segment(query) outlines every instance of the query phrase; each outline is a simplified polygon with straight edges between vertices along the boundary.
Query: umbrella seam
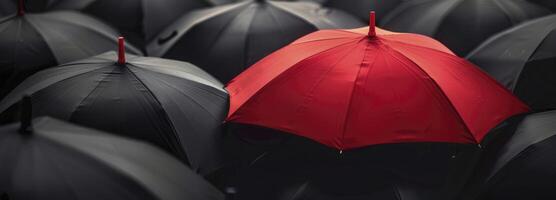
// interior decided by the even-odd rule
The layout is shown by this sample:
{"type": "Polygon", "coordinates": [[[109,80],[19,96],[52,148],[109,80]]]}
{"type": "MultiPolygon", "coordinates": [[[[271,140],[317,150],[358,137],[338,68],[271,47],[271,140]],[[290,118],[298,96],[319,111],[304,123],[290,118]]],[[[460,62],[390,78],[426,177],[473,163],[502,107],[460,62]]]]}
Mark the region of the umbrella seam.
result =
{"type": "MultiPolygon", "coordinates": [[[[215,89],[216,90],[221,91],[225,93],[227,93],[227,91],[220,88],[216,87],[215,86],[203,83],[193,80],[187,78],[183,78],[178,76],[173,76],[172,74],[168,74],[153,70],[140,66],[142,64],[127,63],[130,65],[138,68],[142,70],[144,70],[155,73],[167,76],[185,80],[186,81],[192,82],[215,89]]],[[[219,94],[219,93],[206,90],[204,90],[211,93],[217,96],[223,96],[219,94]]],[[[206,81],[209,82],[211,84],[221,84],[219,83],[215,83],[210,81],[206,81]]],[[[192,73],[188,73],[189,75],[194,76],[198,76],[192,73]]],[[[204,79],[206,78],[200,77],[197,78],[204,79]]],[[[187,73],[188,72],[185,72],[183,73],[187,73]]]]}
{"type": "Polygon", "coordinates": [[[180,28],[173,29],[179,33],[174,38],[178,39],[172,39],[165,44],[161,45],[157,45],[156,38],[160,36],[156,36],[146,46],[147,54],[162,57],[173,49],[175,45],[179,41],[192,29],[202,23],[220,16],[225,14],[231,11],[242,8],[248,2],[238,2],[230,5],[223,5],[212,8],[201,9],[196,12],[201,12],[201,13],[215,10],[213,13],[208,13],[206,17],[200,17],[200,19],[190,20],[192,14],[186,14],[180,17],[177,21],[172,24],[167,28],[159,32],[159,34],[163,34],[169,31],[168,29],[174,26],[181,25],[180,28]],[[217,8],[226,8],[222,11],[217,10],[217,8]],[[181,24],[175,24],[179,22],[181,24]],[[169,42],[173,40],[175,42],[169,42]]]}
{"type": "Polygon", "coordinates": [[[307,20],[303,17],[297,14],[296,13],[282,7],[274,4],[279,3],[281,2],[276,2],[268,1],[267,3],[271,4],[274,7],[278,8],[278,10],[282,10],[282,12],[288,13],[290,15],[294,16],[307,24],[311,26],[316,30],[322,29],[315,24],[307,20]]]}
{"type": "MultiPolygon", "coordinates": [[[[187,158],[187,161],[191,168],[194,168],[193,163],[192,161],[183,148],[184,148],[180,135],[178,134],[174,125],[168,114],[165,109],[161,109],[164,115],[165,121],[171,126],[170,128],[172,131],[174,138],[176,138],[176,141],[179,146],[178,151],[181,155],[179,155],[182,160],[184,156],[186,160],[187,158]]],[[[137,77],[133,71],[132,71],[127,67],[125,67],[125,71],[126,70],[142,85],[146,88],[147,93],[149,93],[151,97],[155,100],[157,104],[161,108],[165,108],[156,96],[151,90],[142,80],[137,77]]]]}
{"type": "MultiPolygon", "coordinates": [[[[243,13],[249,11],[247,10],[243,10],[236,14],[233,18],[232,18],[228,20],[220,30],[216,33],[216,37],[213,38],[215,38],[210,44],[207,48],[207,54],[210,54],[213,50],[215,48],[216,44],[221,38],[222,34],[227,31],[230,25],[231,27],[232,22],[236,21],[238,17],[242,15],[243,13]]],[[[224,12],[225,13],[219,13],[221,14],[216,16],[219,16],[224,14],[228,14],[224,12]]],[[[203,66],[206,66],[206,63],[204,63],[203,66]]],[[[188,31],[191,30],[190,28],[188,31]]],[[[194,27],[193,25],[192,29],[194,27]]],[[[197,23],[196,25],[198,25],[197,23]]]]}
{"type": "Polygon", "coordinates": [[[272,79],[270,80],[255,92],[242,104],[238,106],[236,110],[232,113],[230,113],[228,119],[229,119],[238,112],[246,105],[248,104],[266,88],[285,73],[291,70],[296,66],[296,64],[312,58],[317,56],[328,51],[330,51],[336,48],[354,42],[352,41],[347,41],[349,42],[342,43],[338,45],[335,45],[325,50],[318,52],[299,61],[295,64],[281,72],[281,73],[272,79]]]}
{"type": "MultiPolygon", "coordinates": [[[[372,66],[369,59],[369,63],[365,64],[368,58],[370,49],[371,49],[371,42],[367,41],[367,43],[365,49],[363,53],[363,57],[360,63],[358,71],[354,79],[353,87],[352,87],[350,95],[346,113],[343,120],[342,126],[341,145],[340,150],[343,150],[344,144],[348,121],[350,118],[350,113],[352,109],[353,100],[355,97],[355,92],[357,88],[357,83],[359,80],[362,69],[364,68],[363,65],[365,65],[365,67],[369,67],[369,70],[366,75],[368,76],[374,66],[376,59],[376,55],[373,60],[372,66]]],[[[359,43],[368,39],[365,37],[359,41],[357,42],[359,43]]]]}
{"type": "MultiPolygon", "coordinates": [[[[240,70],[237,71],[243,71],[249,67],[250,66],[247,66],[249,54],[249,49],[251,30],[253,26],[253,20],[249,20],[249,24],[247,30],[246,29],[246,34],[244,42],[243,57],[243,63],[240,70]]],[[[253,17],[256,16],[258,10],[257,8],[254,12],[253,17]]]]}
{"type": "MultiPolygon", "coordinates": [[[[105,80],[108,76],[111,73],[117,70],[117,67],[107,74],[105,73],[102,78],[90,92],[82,99],[81,100],[73,110],[67,120],[70,121],[72,121],[72,117],[73,119],[75,113],[79,110],[80,107],[84,106],[83,103],[84,102],[89,99],[89,98],[99,87],[105,80]]],[[[108,64],[107,66],[99,68],[100,69],[102,69],[106,67],[110,67],[108,64]]],[[[93,71],[88,71],[90,72],[82,73],[84,74],[92,72],[93,71]]],[[[73,76],[72,78],[76,77],[77,76],[73,76]]],[[[80,75],[82,75],[81,73],[80,75]]]]}
{"type": "MultiPolygon", "coordinates": [[[[153,77],[153,78],[158,80],[162,83],[163,83],[169,87],[173,88],[181,94],[188,99],[189,99],[200,107],[208,113],[214,118],[212,119],[217,119],[217,117],[213,115],[212,114],[211,112],[200,103],[196,100],[192,98],[188,95],[182,92],[176,87],[175,87],[163,80],[159,78],[153,77]]],[[[209,93],[214,94],[214,96],[226,98],[222,96],[217,94],[211,91],[206,90],[202,88],[196,88],[205,91],[209,93]]],[[[197,83],[197,82],[185,79],[183,80],[190,82],[197,83]]],[[[144,84],[147,89],[148,87],[144,84]]],[[[199,84],[202,85],[204,84],[199,84]]],[[[162,106],[161,103],[160,105],[162,106]]],[[[165,75],[164,73],[163,75],[165,75]]],[[[194,88],[193,86],[192,88],[194,88]]]]}
{"type": "MultiPolygon", "coordinates": [[[[75,78],[84,74],[96,71],[101,69],[104,67],[99,67],[99,69],[95,69],[90,71],[86,71],[82,73],[71,76],[55,82],[49,85],[42,88],[36,90],[35,92],[36,92],[47,89],[59,83],[70,79],[75,78]]],[[[5,100],[9,98],[6,98],[10,96],[17,90],[15,89],[19,89],[19,86],[15,88],[3,99],[0,99],[3,101],[0,101],[2,103],[4,103],[5,100]]],[[[0,106],[0,112],[2,112],[4,111],[15,104],[15,103],[19,102],[20,99],[16,99],[18,100],[9,104],[11,105],[2,109],[0,106]]],[[[57,69],[55,68],[51,68],[50,70],[57,69]]],[[[34,75],[28,78],[28,79],[34,76],[34,75]]],[[[20,84],[21,85],[24,83],[20,84]]],[[[25,91],[28,89],[24,90],[25,91]]],[[[49,70],[48,68],[47,70],[49,70]]]]}
{"type": "MultiPolygon", "coordinates": [[[[460,121],[465,129],[467,134],[470,134],[467,136],[471,136],[471,138],[476,144],[480,144],[480,143],[477,139],[474,134],[468,126],[459,112],[448,96],[446,95],[444,91],[436,81],[425,71],[420,67],[418,66],[421,66],[413,61],[414,60],[409,59],[407,60],[411,62],[415,65],[419,67],[415,67],[424,74],[428,76],[433,84],[438,90],[445,99],[450,107],[451,107],[453,111],[457,117],[458,121],[460,121]]],[[[397,50],[393,49],[392,48],[393,51],[405,56],[406,55],[397,50]]]]}
{"type": "Polygon", "coordinates": [[[518,85],[519,85],[518,83],[520,82],[523,72],[529,63],[530,62],[535,60],[531,60],[532,57],[536,55],[537,51],[541,48],[542,44],[546,41],[551,33],[556,31],[556,30],[551,30],[553,31],[549,31],[546,36],[542,39],[536,47],[528,57],[526,61],[522,67],[520,69],[517,75],[514,79],[513,82],[516,83],[512,85],[511,91],[515,91],[518,85]]]}

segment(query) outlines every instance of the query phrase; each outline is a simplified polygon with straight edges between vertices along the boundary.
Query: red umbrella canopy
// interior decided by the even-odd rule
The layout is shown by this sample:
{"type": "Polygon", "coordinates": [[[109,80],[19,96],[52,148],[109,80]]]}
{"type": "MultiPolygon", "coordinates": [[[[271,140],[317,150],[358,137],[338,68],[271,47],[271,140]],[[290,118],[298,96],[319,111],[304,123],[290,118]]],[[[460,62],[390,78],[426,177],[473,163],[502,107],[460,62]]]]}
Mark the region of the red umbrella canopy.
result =
{"type": "Polygon", "coordinates": [[[275,129],[309,138],[341,151],[375,144],[419,142],[479,143],[491,128],[511,116],[529,111],[528,107],[495,81],[472,64],[456,56],[439,42],[422,35],[389,32],[374,27],[374,14],[371,14],[371,26],[352,30],[328,30],[318,31],[303,37],[263,59],[231,81],[227,87],[231,97],[231,106],[227,121],[231,122],[256,125],[275,129]]]}

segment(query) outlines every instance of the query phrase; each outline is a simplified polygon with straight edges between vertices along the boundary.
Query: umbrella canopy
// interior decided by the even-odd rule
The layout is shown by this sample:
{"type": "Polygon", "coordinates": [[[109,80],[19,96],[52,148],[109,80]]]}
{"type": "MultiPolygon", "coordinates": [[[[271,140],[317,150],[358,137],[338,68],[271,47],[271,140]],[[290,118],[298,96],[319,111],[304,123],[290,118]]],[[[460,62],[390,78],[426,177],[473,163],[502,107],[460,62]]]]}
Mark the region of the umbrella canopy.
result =
{"type": "Polygon", "coordinates": [[[485,186],[483,186],[482,197],[477,199],[499,200],[506,199],[556,199],[556,193],[554,189],[556,185],[555,173],[556,169],[556,110],[528,115],[520,124],[514,134],[495,156],[486,159],[488,162],[484,167],[488,165],[488,172],[485,177],[487,181],[485,186]]]}
{"type": "Polygon", "coordinates": [[[265,56],[304,35],[319,29],[336,28],[345,27],[350,28],[363,26],[358,20],[340,11],[324,9],[317,4],[305,2],[285,2],[261,0],[250,0],[197,11],[184,16],[171,26],[166,29],[157,39],[147,46],[147,51],[149,55],[188,61],[199,66],[223,82],[227,82],[246,68],[265,56]]]}
{"type": "MultiPolygon", "coordinates": [[[[140,46],[153,37],[166,26],[170,25],[173,21],[184,13],[194,9],[222,4],[229,0],[120,0],[116,1],[112,0],[28,0],[24,3],[30,12],[40,12],[54,10],[79,10],[103,20],[119,29],[128,39],[140,46]]],[[[0,13],[14,13],[17,2],[22,0],[4,0],[0,2],[0,13]]]]}
{"type": "Polygon", "coordinates": [[[46,199],[88,200],[99,199],[114,200],[137,199],[156,199],[165,200],[184,199],[207,200],[224,200],[223,195],[216,189],[176,159],[159,149],[145,143],[120,137],[90,129],[73,125],[48,117],[40,117],[31,122],[29,117],[19,125],[15,124],[0,127],[0,158],[3,163],[0,167],[0,186],[3,198],[23,200],[46,199]]]}
{"type": "Polygon", "coordinates": [[[350,149],[375,144],[409,142],[438,142],[479,143],[489,130],[510,116],[528,111],[527,107],[493,79],[470,63],[454,55],[445,47],[436,41],[424,36],[413,34],[396,33],[375,29],[372,22],[370,27],[352,30],[327,30],[315,32],[304,37],[263,59],[230,82],[227,87],[231,97],[231,105],[227,121],[262,126],[303,136],[341,150],[350,149]]]}
{"type": "MultiPolygon", "coordinates": [[[[40,70],[60,64],[86,58],[115,49],[118,33],[108,26],[90,17],[74,12],[65,11],[63,12],[55,12],[44,14],[25,14],[23,8],[19,14],[0,19],[0,99],[27,77],[40,70]]],[[[140,54],[142,53],[130,45],[126,50],[133,53],[140,54]]]]}
{"type": "Polygon", "coordinates": [[[552,0],[528,0],[530,1],[546,7],[552,10],[556,10],[556,2],[552,0]]]}
{"type": "Polygon", "coordinates": [[[543,110],[556,109],[556,64],[556,48],[554,44],[556,41],[556,15],[547,16],[521,25],[501,33],[491,38],[469,54],[468,59],[479,66],[484,70],[491,75],[536,110],[543,110]]]}
{"type": "Polygon", "coordinates": [[[403,32],[409,32],[423,34],[434,37],[454,51],[460,56],[464,56],[489,37],[497,33],[522,22],[551,13],[546,9],[524,0],[506,0],[502,1],[498,0],[416,0],[402,4],[390,13],[382,22],[382,26],[389,30],[403,32]]]}
{"type": "Polygon", "coordinates": [[[36,109],[35,116],[47,115],[90,127],[148,141],[161,147],[187,163],[195,170],[203,174],[207,174],[221,167],[223,160],[221,153],[221,139],[220,126],[226,115],[228,104],[228,96],[220,83],[209,75],[191,64],[187,63],[156,58],[129,56],[127,62],[124,58],[123,51],[120,51],[120,58],[116,64],[116,53],[112,52],[42,71],[30,77],[19,86],[0,103],[0,112],[5,111],[17,103],[24,93],[34,96],[33,104],[36,109]]]}
{"type": "Polygon", "coordinates": [[[387,13],[402,3],[409,0],[365,0],[327,0],[322,4],[328,7],[337,8],[345,11],[356,16],[362,20],[366,22],[369,20],[369,11],[371,10],[375,11],[379,15],[385,16],[387,13]]]}

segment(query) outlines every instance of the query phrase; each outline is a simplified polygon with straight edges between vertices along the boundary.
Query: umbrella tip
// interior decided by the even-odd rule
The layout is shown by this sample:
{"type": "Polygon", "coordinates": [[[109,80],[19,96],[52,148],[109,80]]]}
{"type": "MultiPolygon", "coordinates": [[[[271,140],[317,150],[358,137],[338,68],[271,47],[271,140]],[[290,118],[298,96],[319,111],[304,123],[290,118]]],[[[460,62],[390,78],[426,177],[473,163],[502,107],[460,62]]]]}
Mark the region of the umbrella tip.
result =
{"type": "Polygon", "coordinates": [[[376,16],[375,11],[371,11],[370,13],[369,28],[368,36],[371,37],[375,37],[376,35],[376,16]]]}
{"type": "Polygon", "coordinates": [[[23,16],[25,13],[25,7],[24,9],[25,5],[24,0],[18,0],[18,4],[17,8],[18,10],[17,15],[19,16],[23,16]]]}
{"type": "Polygon", "coordinates": [[[118,37],[118,64],[123,65],[126,63],[125,52],[125,38],[123,37],[118,37]]]}
{"type": "Polygon", "coordinates": [[[19,132],[27,134],[32,132],[32,101],[30,96],[28,95],[24,95],[21,101],[20,126],[19,132]]]}

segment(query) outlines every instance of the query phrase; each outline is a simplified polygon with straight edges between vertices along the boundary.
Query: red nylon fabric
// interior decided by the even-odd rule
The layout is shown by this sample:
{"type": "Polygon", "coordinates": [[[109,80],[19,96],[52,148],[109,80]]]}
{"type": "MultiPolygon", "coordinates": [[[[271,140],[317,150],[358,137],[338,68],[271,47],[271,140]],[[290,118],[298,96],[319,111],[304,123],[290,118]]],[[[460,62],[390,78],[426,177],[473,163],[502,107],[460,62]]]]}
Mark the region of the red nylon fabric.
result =
{"type": "Polygon", "coordinates": [[[227,121],[261,126],[279,130],[309,138],[331,147],[344,150],[385,143],[424,142],[476,143],[481,141],[490,129],[511,116],[529,111],[528,107],[495,81],[470,63],[456,56],[439,42],[421,35],[396,33],[378,29],[376,37],[368,37],[368,27],[354,30],[325,30],[312,33],[273,53],[254,65],[230,82],[227,87],[231,97],[231,106],[227,121]]]}

